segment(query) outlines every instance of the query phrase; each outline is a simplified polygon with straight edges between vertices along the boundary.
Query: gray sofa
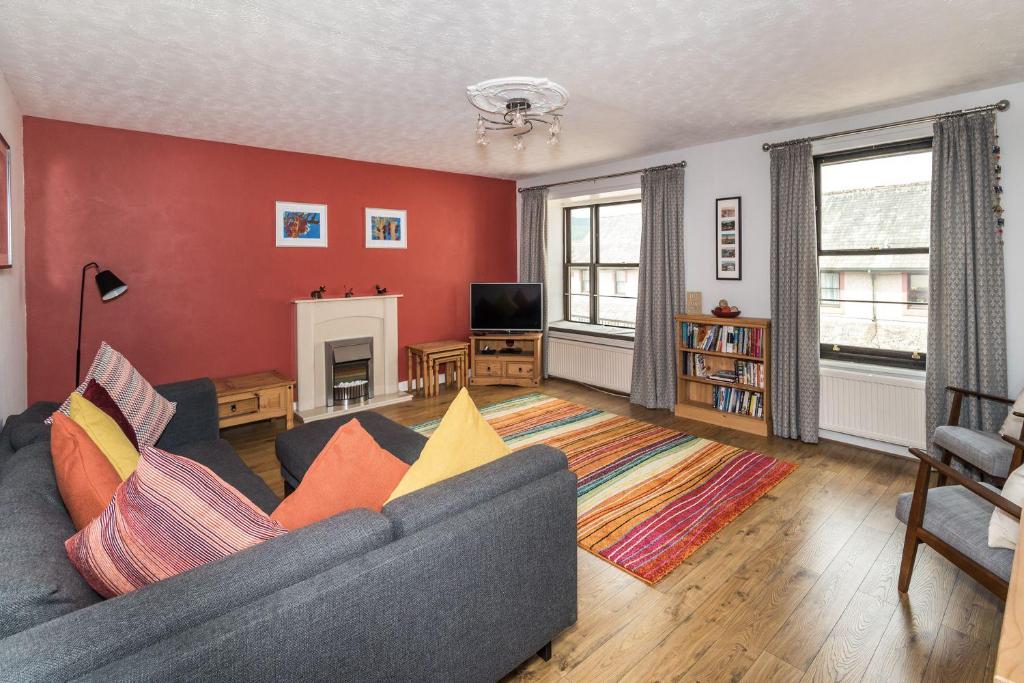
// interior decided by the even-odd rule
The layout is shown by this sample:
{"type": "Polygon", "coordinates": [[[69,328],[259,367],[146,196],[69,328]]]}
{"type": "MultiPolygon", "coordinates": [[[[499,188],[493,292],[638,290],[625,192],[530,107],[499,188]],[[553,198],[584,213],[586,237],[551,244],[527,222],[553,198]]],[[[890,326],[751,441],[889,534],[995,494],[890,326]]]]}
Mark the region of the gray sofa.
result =
{"type": "MultiPolygon", "coordinates": [[[[57,405],[40,403],[6,421],[0,437],[0,681],[116,680],[261,681],[290,680],[357,681],[490,681],[503,676],[542,648],[576,619],[576,481],[560,451],[542,446],[529,448],[459,476],[392,501],[382,512],[350,511],[129,594],[104,601],[90,589],[65,556],[63,542],[75,532],[56,488],[44,419],[57,405]]],[[[215,392],[209,379],[156,387],[179,407],[157,446],[204,463],[269,512],[278,499],[218,435],[215,392]]],[[[357,416],[382,444],[409,462],[418,455],[424,438],[380,416],[367,412],[357,416]]],[[[317,442],[329,425],[321,423],[293,429],[293,452],[317,442]]],[[[293,484],[306,471],[293,460],[293,484]]]]}

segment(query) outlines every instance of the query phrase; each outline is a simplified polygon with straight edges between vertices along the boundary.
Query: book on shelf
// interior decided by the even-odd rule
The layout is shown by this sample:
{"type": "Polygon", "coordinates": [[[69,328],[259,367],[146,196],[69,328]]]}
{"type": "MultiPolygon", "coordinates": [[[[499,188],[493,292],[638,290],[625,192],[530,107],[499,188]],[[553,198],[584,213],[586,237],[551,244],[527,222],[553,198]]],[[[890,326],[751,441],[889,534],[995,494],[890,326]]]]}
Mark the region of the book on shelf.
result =
{"type": "Polygon", "coordinates": [[[763,418],[764,397],[762,393],[727,387],[714,386],[712,394],[712,404],[716,409],[726,412],[759,418],[763,418]]]}
{"type": "Polygon", "coordinates": [[[681,338],[684,345],[687,349],[714,351],[762,358],[763,328],[757,327],[743,327],[731,325],[681,322],[681,338]]]}
{"type": "Polygon", "coordinates": [[[698,352],[685,353],[684,375],[730,383],[736,383],[759,388],[764,388],[765,378],[764,363],[757,361],[738,360],[734,361],[734,370],[722,369],[711,371],[707,368],[705,356],[698,352]]]}

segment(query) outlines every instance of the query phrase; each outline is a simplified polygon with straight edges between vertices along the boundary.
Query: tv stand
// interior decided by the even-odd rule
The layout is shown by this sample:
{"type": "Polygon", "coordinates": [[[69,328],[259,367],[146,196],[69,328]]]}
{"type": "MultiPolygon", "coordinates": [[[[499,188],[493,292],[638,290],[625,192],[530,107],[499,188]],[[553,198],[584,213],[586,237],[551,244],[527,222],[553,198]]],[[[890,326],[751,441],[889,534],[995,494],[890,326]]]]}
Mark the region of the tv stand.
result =
{"type": "Polygon", "coordinates": [[[502,333],[475,334],[470,337],[470,346],[472,373],[470,384],[475,385],[510,385],[530,387],[539,385],[541,377],[542,351],[542,333],[536,332],[502,333]]]}

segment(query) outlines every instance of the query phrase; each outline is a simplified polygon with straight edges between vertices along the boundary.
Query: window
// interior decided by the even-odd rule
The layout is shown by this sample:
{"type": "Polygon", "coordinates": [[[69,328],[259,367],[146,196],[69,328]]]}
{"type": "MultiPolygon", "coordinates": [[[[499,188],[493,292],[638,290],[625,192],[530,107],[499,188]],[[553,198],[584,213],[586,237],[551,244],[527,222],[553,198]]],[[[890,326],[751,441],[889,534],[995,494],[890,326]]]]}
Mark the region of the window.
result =
{"type": "Polygon", "coordinates": [[[626,328],[635,327],[638,281],[641,223],[641,205],[639,201],[630,201],[565,208],[565,273],[566,319],[570,321],[626,328]]]}
{"type": "Polygon", "coordinates": [[[821,357],[914,368],[924,368],[927,332],[929,240],[931,196],[931,139],[908,142],[819,156],[815,157],[817,203],[821,357]]]}

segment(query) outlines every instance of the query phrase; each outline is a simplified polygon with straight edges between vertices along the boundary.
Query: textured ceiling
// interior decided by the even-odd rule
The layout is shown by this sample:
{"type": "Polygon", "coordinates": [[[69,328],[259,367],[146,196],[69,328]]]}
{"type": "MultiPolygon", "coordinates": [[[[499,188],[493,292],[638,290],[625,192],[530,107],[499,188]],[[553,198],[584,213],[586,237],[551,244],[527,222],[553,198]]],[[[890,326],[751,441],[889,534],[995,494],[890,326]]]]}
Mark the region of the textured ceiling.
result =
{"type": "Polygon", "coordinates": [[[516,177],[680,147],[1020,80],[1024,71],[1024,3],[1019,0],[747,0],[633,0],[561,0],[535,3],[458,0],[389,1],[273,0],[0,0],[0,65],[25,114],[37,116],[365,160],[502,177],[516,177]],[[519,75],[548,77],[570,90],[561,146],[547,147],[542,134],[534,134],[520,154],[503,138],[482,149],[474,144],[474,112],[464,96],[465,86],[488,78],[519,75]]]}

